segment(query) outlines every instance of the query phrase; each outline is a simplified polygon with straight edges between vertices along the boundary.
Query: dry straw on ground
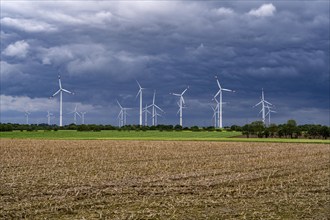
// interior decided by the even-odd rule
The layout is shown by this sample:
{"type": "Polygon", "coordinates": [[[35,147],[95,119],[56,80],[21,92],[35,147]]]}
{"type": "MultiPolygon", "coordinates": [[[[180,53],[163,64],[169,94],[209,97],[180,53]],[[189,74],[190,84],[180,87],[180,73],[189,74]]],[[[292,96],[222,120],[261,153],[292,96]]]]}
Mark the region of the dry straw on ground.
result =
{"type": "Polygon", "coordinates": [[[0,219],[175,219],[329,219],[330,208],[329,183],[329,145],[323,144],[226,143],[222,142],[128,141],[73,141],[51,140],[20,140],[0,139],[0,219]]]}

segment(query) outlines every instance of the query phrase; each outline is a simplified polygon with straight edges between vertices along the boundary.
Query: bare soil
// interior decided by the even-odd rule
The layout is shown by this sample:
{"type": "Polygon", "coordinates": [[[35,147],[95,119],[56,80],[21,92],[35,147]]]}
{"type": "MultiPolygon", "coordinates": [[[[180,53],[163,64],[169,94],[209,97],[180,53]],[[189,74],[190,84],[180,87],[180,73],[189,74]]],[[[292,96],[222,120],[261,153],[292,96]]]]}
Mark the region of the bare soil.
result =
{"type": "Polygon", "coordinates": [[[0,139],[0,219],[169,219],[330,219],[330,205],[329,179],[330,157],[330,146],[325,144],[254,143],[214,142],[141,141],[123,141],[97,140],[89,141],[0,139]]]}

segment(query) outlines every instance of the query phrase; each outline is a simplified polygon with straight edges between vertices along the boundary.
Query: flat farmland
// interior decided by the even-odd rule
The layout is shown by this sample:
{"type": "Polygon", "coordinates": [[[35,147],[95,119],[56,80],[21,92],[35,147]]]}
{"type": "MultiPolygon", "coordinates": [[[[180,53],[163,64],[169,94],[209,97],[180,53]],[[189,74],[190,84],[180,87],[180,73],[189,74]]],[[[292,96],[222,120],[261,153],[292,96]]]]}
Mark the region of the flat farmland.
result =
{"type": "Polygon", "coordinates": [[[330,149],[328,144],[279,143],[210,142],[176,141],[127,141],[105,140],[60,140],[0,139],[0,219],[171,219],[329,219],[330,207],[329,173],[330,163],[330,149]]]}

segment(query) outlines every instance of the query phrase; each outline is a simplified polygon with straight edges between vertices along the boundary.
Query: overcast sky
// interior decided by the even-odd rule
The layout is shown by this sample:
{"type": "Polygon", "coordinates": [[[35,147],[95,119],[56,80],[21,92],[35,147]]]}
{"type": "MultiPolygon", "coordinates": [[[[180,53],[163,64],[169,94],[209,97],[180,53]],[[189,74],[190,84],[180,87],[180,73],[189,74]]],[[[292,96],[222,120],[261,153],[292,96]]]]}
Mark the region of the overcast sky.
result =
{"type": "Polygon", "coordinates": [[[129,124],[138,124],[138,114],[139,100],[135,98],[138,91],[137,79],[144,88],[143,104],[151,104],[153,92],[156,89],[156,102],[165,112],[158,122],[162,124],[179,124],[177,98],[169,93],[180,93],[189,85],[189,89],[184,96],[186,103],[183,122],[185,126],[197,125],[202,126],[213,125],[212,119],[213,111],[210,106],[215,104],[212,99],[218,90],[214,76],[218,76],[222,87],[235,90],[235,93],[224,92],[223,125],[242,124],[260,119],[260,107],[252,108],[260,99],[262,87],[265,92],[265,99],[275,105],[275,113],[271,115],[273,123],[284,123],[289,119],[295,119],[300,124],[313,123],[329,125],[329,1],[113,1],[11,1],[1,0],[1,122],[25,123],[24,110],[31,111],[30,123],[47,123],[46,113],[49,109],[56,116],[52,121],[58,124],[59,118],[59,97],[48,99],[58,88],[57,74],[61,72],[62,84],[65,89],[76,92],[74,95],[63,94],[64,124],[73,123],[73,116],[68,114],[78,103],[78,110],[87,112],[85,119],[86,123],[118,124],[117,118],[119,111],[116,99],[125,107],[131,107],[127,120],[129,124]]]}

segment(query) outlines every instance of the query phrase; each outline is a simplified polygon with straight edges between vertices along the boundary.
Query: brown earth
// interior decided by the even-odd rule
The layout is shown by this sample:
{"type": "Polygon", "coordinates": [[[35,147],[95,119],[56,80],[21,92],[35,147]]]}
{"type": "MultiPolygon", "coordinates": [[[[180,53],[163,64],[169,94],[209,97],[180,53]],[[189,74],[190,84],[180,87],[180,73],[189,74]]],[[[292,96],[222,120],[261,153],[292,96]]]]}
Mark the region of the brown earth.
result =
{"type": "Polygon", "coordinates": [[[0,139],[0,219],[171,219],[329,219],[330,208],[329,181],[330,147],[325,144],[252,143],[149,141],[111,141],[105,140],[93,141],[31,140],[0,139]]]}

